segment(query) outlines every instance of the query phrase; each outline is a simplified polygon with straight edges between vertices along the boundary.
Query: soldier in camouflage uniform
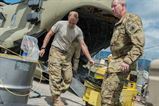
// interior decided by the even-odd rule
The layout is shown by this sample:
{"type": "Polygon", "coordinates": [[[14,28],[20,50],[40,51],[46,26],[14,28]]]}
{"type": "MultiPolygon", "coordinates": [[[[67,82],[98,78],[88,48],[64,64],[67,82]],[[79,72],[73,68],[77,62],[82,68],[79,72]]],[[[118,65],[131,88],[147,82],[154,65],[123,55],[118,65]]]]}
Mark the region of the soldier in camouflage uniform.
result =
{"type": "Polygon", "coordinates": [[[134,14],[128,13],[126,13],[126,5],[124,0],[113,0],[112,5],[112,10],[114,14],[119,20],[115,25],[111,41],[110,47],[112,54],[112,59],[109,64],[108,67],[108,75],[104,78],[102,86],[101,94],[102,98],[102,106],[119,106],[121,105],[119,100],[121,91],[122,91],[123,85],[130,71],[135,70],[134,65],[135,67],[135,61],[143,54],[144,42],[144,36],[142,23],[140,17],[134,14]]]}
{"type": "Polygon", "coordinates": [[[72,76],[72,67],[70,59],[68,58],[70,55],[68,52],[71,45],[74,40],[77,39],[84,54],[88,59],[90,63],[94,64],[94,62],[90,55],[90,54],[86,45],[84,41],[83,34],[80,28],[76,25],[78,21],[78,14],[76,11],[72,11],[69,13],[68,20],[69,21],[59,21],[55,24],[53,25],[51,29],[47,34],[43,42],[43,44],[40,51],[40,56],[43,56],[45,52],[45,49],[51,37],[51,36],[55,35],[50,51],[49,58],[49,64],[48,68],[49,70],[50,88],[53,99],[53,106],[64,106],[64,103],[61,101],[60,96],[62,92],[66,91],[66,90],[69,86],[71,82],[72,76]]]}

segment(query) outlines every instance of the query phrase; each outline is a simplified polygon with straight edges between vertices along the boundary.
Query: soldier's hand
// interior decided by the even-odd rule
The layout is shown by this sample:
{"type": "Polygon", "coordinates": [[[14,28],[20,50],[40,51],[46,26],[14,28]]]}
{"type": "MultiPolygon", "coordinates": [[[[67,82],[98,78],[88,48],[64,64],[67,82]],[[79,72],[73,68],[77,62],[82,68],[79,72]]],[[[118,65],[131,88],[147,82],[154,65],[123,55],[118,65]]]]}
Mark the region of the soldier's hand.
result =
{"type": "Polygon", "coordinates": [[[91,58],[89,61],[91,65],[95,65],[93,64],[95,63],[93,59],[91,58]]]}
{"type": "Polygon", "coordinates": [[[39,53],[40,57],[44,57],[43,56],[45,53],[45,49],[41,49],[39,53]]]}
{"type": "Polygon", "coordinates": [[[128,64],[124,62],[122,62],[120,66],[121,66],[122,71],[129,71],[129,64],[128,64]]]}

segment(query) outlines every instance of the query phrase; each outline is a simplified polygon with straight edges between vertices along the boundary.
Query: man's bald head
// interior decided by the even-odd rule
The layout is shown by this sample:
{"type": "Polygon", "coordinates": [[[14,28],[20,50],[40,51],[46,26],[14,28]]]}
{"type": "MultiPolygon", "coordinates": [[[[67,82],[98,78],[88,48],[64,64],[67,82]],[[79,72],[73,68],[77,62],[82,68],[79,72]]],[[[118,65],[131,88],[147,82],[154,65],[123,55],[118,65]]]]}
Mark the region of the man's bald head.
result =
{"type": "Polygon", "coordinates": [[[78,12],[74,11],[70,11],[72,12],[69,12],[68,19],[69,25],[70,27],[74,27],[77,23],[79,19],[77,18],[79,17],[78,12]]]}
{"type": "Polygon", "coordinates": [[[72,16],[77,19],[78,19],[79,14],[77,14],[79,13],[75,11],[71,11],[70,13],[69,11],[69,16],[68,17],[72,16]]]}

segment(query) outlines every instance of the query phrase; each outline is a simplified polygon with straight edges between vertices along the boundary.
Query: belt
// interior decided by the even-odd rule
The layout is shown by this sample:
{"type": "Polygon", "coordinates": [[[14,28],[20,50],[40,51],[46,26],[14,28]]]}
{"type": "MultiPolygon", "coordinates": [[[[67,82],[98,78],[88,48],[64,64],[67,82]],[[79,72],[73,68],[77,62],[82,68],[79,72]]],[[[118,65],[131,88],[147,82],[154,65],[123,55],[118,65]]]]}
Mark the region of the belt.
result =
{"type": "Polygon", "coordinates": [[[51,48],[55,49],[60,52],[63,53],[67,53],[67,51],[63,50],[60,49],[60,48],[53,46],[51,48]]]}

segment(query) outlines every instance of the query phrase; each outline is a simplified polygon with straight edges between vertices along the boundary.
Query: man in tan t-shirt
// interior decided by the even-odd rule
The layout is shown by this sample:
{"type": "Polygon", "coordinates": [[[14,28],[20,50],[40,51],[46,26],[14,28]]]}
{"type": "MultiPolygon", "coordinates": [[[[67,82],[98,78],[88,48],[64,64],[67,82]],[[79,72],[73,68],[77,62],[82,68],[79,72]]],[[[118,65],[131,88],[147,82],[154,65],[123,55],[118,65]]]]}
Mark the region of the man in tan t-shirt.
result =
{"type": "Polygon", "coordinates": [[[54,35],[54,39],[50,50],[49,59],[49,64],[48,68],[49,70],[50,84],[50,88],[53,99],[53,106],[64,106],[64,103],[61,101],[60,96],[62,92],[66,90],[69,86],[71,82],[72,78],[72,67],[71,62],[68,58],[69,54],[68,52],[71,45],[74,40],[77,39],[79,43],[84,55],[86,56],[90,63],[94,64],[94,62],[90,55],[90,54],[86,45],[84,41],[83,34],[82,30],[76,25],[78,21],[78,14],[76,11],[72,11],[69,13],[68,20],[69,21],[59,21],[55,24],[53,25],[51,29],[47,34],[43,42],[43,44],[40,51],[40,56],[43,56],[45,52],[45,49],[51,37],[54,35]]]}

